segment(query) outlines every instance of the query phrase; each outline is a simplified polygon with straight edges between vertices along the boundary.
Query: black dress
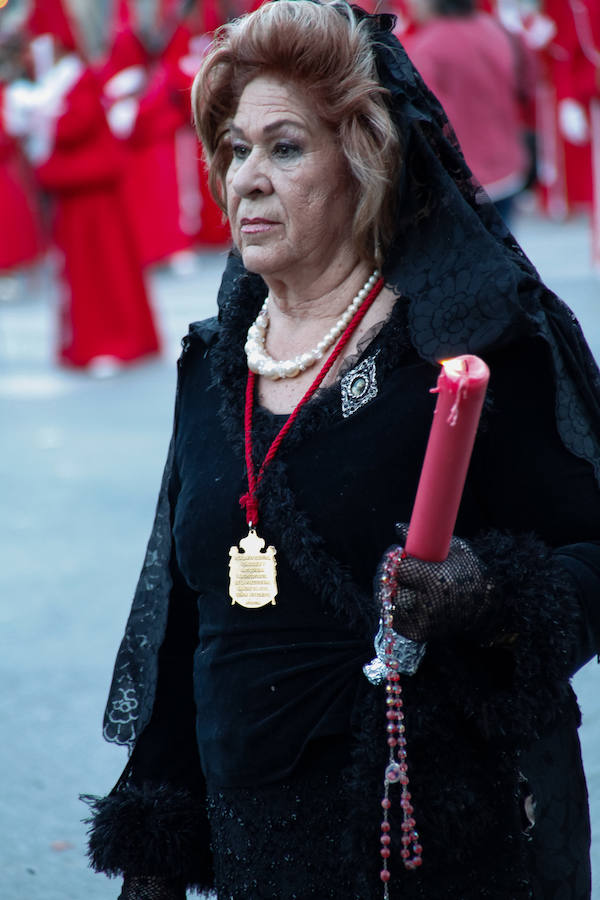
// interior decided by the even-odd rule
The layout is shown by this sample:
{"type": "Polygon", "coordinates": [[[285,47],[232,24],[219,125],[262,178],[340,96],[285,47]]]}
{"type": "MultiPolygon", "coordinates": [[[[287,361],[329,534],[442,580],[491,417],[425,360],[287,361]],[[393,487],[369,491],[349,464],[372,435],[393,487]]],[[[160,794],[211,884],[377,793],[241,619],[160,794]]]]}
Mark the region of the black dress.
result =
{"type": "MultiPolygon", "coordinates": [[[[371,598],[371,578],[384,549],[395,540],[394,522],[408,520],[431,418],[436,369],[416,356],[406,337],[406,308],[400,299],[391,317],[352,369],[363,372],[365,360],[374,374],[372,399],[344,417],[340,384],[324,390],[308,405],[265,475],[261,490],[261,535],[278,550],[279,597],[276,606],[251,611],[231,604],[228,594],[228,550],[246,531],[239,498],[245,489],[242,422],[245,373],[241,348],[253,310],[222,316],[220,337],[209,352],[198,327],[193,328],[182,360],[169,487],[173,541],[169,568],[174,581],[168,632],[160,650],[157,695],[151,720],[137,741],[121,794],[140,789],[150,799],[161,782],[207,798],[203,841],[213,857],[188,882],[206,885],[213,862],[219,898],[351,897],[366,900],[382,896],[378,874],[379,804],[386,751],[383,694],[364,680],[362,665],[371,658],[377,611],[371,598]]],[[[425,862],[420,874],[405,873],[398,858],[392,864],[391,896],[438,898],[561,896],[582,900],[589,895],[589,822],[577,736],[578,715],[567,677],[592,654],[599,613],[595,599],[600,553],[590,539],[600,533],[599,492],[589,464],[567,452],[556,430],[552,393],[537,387],[552,375],[548,352],[542,341],[526,341],[488,355],[492,379],[456,531],[473,542],[497,583],[502,611],[492,647],[467,638],[430,645],[418,674],[404,684],[411,779],[425,862]],[[532,792],[536,802],[536,825],[526,821],[523,799],[532,792]],[[512,647],[513,630],[523,646],[512,647]]],[[[264,410],[256,410],[254,437],[257,462],[261,461],[281,420],[264,410]]]]}
{"type": "MultiPolygon", "coordinates": [[[[149,546],[117,664],[105,719],[105,737],[131,747],[130,763],[111,796],[96,800],[90,840],[91,863],[100,871],[158,878],[203,889],[218,885],[219,900],[299,897],[380,898],[380,796],[386,757],[384,692],[361,675],[379,619],[370,584],[383,551],[396,540],[394,524],[409,519],[431,419],[437,360],[469,351],[481,355],[491,367],[490,390],[455,532],[471,541],[495,585],[494,622],[486,641],[468,634],[430,643],[417,675],[403,679],[411,786],[425,864],[417,873],[404,871],[399,856],[398,803],[392,806],[391,898],[442,900],[527,897],[584,900],[589,897],[589,821],[577,735],[579,715],[568,678],[600,648],[600,377],[570,311],[544,286],[468,170],[443,112],[391,34],[390,17],[369,17],[379,80],[386,87],[405,153],[397,184],[397,229],[383,268],[387,283],[400,296],[391,317],[356,362],[355,372],[375,380],[367,401],[344,412],[340,383],[319,392],[302,411],[260,484],[261,536],[278,549],[278,604],[253,611],[230,606],[227,589],[228,550],[246,533],[238,496],[246,490],[243,455],[244,340],[265,295],[265,284],[230,257],[220,293],[220,320],[195,324],[183,345],[173,437],[149,546]],[[534,827],[526,815],[531,794],[536,802],[534,827]]],[[[278,424],[268,412],[257,410],[253,437],[257,461],[262,461],[278,424]]]]}

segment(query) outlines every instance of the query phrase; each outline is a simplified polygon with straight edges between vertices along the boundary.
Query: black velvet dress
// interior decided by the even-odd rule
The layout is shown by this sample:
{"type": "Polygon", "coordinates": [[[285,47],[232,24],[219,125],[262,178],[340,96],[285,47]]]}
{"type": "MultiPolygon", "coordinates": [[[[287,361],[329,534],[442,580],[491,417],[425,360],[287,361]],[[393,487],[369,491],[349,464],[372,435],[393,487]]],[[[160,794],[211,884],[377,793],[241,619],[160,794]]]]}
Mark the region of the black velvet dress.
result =
{"type": "MultiPolygon", "coordinates": [[[[431,419],[436,368],[418,358],[407,339],[406,308],[400,299],[390,319],[353,365],[353,371],[374,371],[372,399],[344,417],[340,383],[322,391],[307,405],[261,484],[261,536],[277,547],[279,592],[276,605],[250,610],[231,604],[228,594],[228,549],[246,533],[239,497],[245,490],[242,418],[245,371],[241,349],[253,308],[222,317],[221,338],[210,352],[194,328],[182,361],[169,488],[173,540],[170,565],[173,582],[167,636],[160,650],[157,695],[151,720],[137,741],[123,788],[151,793],[165,783],[206,800],[205,851],[212,850],[202,877],[189,877],[189,883],[205,883],[212,863],[220,898],[350,897],[369,900],[382,896],[378,875],[379,805],[386,748],[382,689],[368,685],[361,668],[371,657],[377,610],[371,597],[371,580],[382,551],[395,540],[395,522],[408,520],[431,419]],[[224,371],[237,358],[237,371],[224,371]]],[[[430,645],[419,672],[405,683],[411,781],[426,861],[420,874],[406,873],[396,858],[390,896],[439,898],[558,896],[580,900],[589,896],[589,821],[577,736],[578,712],[566,679],[592,655],[599,624],[600,548],[590,540],[600,533],[600,495],[590,465],[567,452],[556,430],[552,391],[539,389],[552,377],[548,351],[542,341],[528,341],[488,355],[491,385],[455,532],[472,540],[499,587],[498,640],[485,647],[468,638],[430,645]],[[536,803],[535,827],[525,817],[524,797],[532,792],[536,803]],[[513,630],[521,633],[522,646],[516,655],[511,645],[513,630]]],[[[259,464],[282,420],[258,408],[253,440],[259,464]]]]}
{"type": "MultiPolygon", "coordinates": [[[[470,541],[495,586],[493,626],[486,640],[467,634],[430,642],[417,674],[403,679],[411,787],[425,863],[417,873],[404,871],[400,857],[398,803],[392,806],[391,900],[473,900],[486,897],[585,900],[589,897],[589,821],[577,735],[579,715],[568,678],[600,648],[600,378],[577,326],[567,309],[547,290],[468,171],[443,112],[390,33],[390,17],[371,17],[378,77],[387,90],[405,153],[398,183],[398,226],[383,269],[387,283],[400,297],[389,320],[352,366],[372,381],[367,402],[344,412],[340,382],[320,392],[303,409],[260,484],[261,536],[278,550],[278,604],[251,611],[230,605],[227,582],[229,551],[246,533],[239,497],[247,489],[243,457],[244,340],[265,296],[265,284],[230,257],[221,290],[219,320],[192,325],[180,363],[174,431],[150,543],[115,670],[105,721],[105,736],[132,749],[129,765],[111,795],[95,801],[90,843],[91,862],[100,872],[162,878],[179,898],[184,886],[218,890],[219,900],[290,900],[308,897],[379,900],[381,793],[386,756],[385,693],[361,675],[379,620],[371,584],[379,559],[395,538],[395,523],[409,519],[432,415],[436,360],[471,351],[483,357],[491,368],[490,388],[455,532],[470,541]],[[531,827],[524,800],[535,799],[535,824],[531,827]]],[[[261,463],[280,422],[259,408],[253,434],[256,462],[261,463]]]]}

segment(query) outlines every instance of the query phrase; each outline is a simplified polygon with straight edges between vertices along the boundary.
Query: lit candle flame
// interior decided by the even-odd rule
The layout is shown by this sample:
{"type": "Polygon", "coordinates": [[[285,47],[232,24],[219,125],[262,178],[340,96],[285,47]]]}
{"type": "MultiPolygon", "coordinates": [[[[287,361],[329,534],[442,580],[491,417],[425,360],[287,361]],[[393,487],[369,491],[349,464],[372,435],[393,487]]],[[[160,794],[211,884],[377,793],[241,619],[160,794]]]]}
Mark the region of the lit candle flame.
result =
{"type": "Polygon", "coordinates": [[[440,364],[448,374],[455,377],[459,377],[463,375],[468,374],[469,370],[467,361],[462,357],[458,357],[456,358],[442,360],[440,364]]]}

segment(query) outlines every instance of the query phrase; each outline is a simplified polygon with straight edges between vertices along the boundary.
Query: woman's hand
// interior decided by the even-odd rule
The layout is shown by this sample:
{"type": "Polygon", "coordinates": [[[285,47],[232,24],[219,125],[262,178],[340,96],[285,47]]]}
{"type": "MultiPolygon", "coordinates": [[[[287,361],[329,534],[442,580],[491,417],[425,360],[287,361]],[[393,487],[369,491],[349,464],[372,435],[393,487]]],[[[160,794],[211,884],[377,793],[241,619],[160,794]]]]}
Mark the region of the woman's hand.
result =
{"type": "MultiPolygon", "coordinates": [[[[396,632],[414,641],[422,642],[443,637],[450,634],[473,632],[483,629],[490,616],[492,604],[493,586],[486,576],[485,568],[467,541],[453,536],[447,559],[442,563],[426,562],[410,556],[403,557],[397,565],[396,574],[397,590],[394,599],[393,627],[396,632]]],[[[397,532],[403,544],[408,530],[406,524],[397,525],[397,532]]]]}

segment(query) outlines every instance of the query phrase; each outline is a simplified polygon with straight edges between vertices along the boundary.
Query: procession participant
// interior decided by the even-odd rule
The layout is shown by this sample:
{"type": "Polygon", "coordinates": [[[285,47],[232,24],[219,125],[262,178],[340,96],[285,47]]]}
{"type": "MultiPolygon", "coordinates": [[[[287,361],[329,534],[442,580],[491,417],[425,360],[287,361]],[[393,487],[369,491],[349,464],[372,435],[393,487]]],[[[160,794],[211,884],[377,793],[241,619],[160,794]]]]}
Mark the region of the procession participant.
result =
{"type": "MultiPolygon", "coordinates": [[[[102,87],[102,100],[108,123],[113,133],[119,140],[123,157],[121,191],[135,241],[137,258],[142,262],[146,257],[146,247],[145,236],[149,229],[147,199],[156,189],[156,161],[148,159],[143,147],[132,138],[139,112],[140,101],[148,86],[151,63],[151,55],[138,34],[134,16],[128,0],[117,0],[111,30],[112,37],[108,55],[96,72],[102,87]]],[[[159,218],[153,213],[152,218],[159,218]]]]}
{"type": "Polygon", "coordinates": [[[0,208],[2,212],[0,219],[0,275],[5,275],[32,264],[39,260],[46,247],[46,240],[43,227],[41,210],[33,175],[20,146],[21,123],[5,100],[5,88],[20,75],[18,60],[22,55],[21,41],[14,35],[2,37],[0,45],[0,208]]]}
{"type": "MultiPolygon", "coordinates": [[[[158,352],[159,343],[120,189],[122,160],[118,143],[109,129],[101,101],[99,83],[79,53],[73,31],[60,0],[37,0],[27,22],[34,55],[45,57],[44,71],[25,94],[29,120],[29,144],[39,184],[47,191],[53,203],[53,239],[61,255],[61,294],[58,356],[61,363],[79,367],[89,367],[103,375],[123,364],[158,352]]],[[[14,95],[13,101],[17,106],[22,98],[14,95]]]]}
{"type": "Polygon", "coordinates": [[[105,737],[132,750],[125,772],[108,798],[92,798],[90,854],[96,870],[125,877],[121,898],[184,898],[186,887],[215,888],[220,900],[317,898],[465,900],[560,896],[589,899],[589,818],[577,733],[579,714],[568,678],[600,647],[600,376],[572,315],[541,281],[465,163],[446,116],[391,32],[394,21],[341,3],[277,0],[219,30],[195,82],[194,107],[215,194],[228,215],[236,248],[222,277],[218,318],[191,325],[180,362],[173,437],[148,552],[117,661],[105,721],[105,737]],[[490,393],[447,561],[433,564],[400,554],[394,524],[409,519],[432,414],[431,398],[440,360],[465,352],[480,354],[490,366],[490,393]],[[425,654],[413,675],[401,678],[389,667],[389,689],[364,677],[383,600],[390,592],[395,644],[425,654]]]}
{"type": "Polygon", "coordinates": [[[574,114],[580,121],[578,132],[579,141],[585,143],[586,136],[589,152],[589,164],[585,171],[588,177],[585,204],[592,212],[592,262],[600,270],[600,4],[599,0],[569,0],[568,4],[572,17],[574,35],[576,39],[572,48],[571,56],[569,97],[562,101],[561,109],[563,126],[568,131],[567,120],[574,114]]]}
{"type": "Polygon", "coordinates": [[[533,95],[535,84],[533,68],[528,63],[527,51],[491,14],[477,10],[476,0],[410,0],[420,26],[416,34],[405,42],[406,50],[428,86],[440,100],[454,129],[468,164],[507,222],[510,222],[513,200],[526,186],[530,165],[530,158],[525,144],[524,105],[533,95]]]}
{"type": "Polygon", "coordinates": [[[137,233],[144,265],[171,262],[178,271],[185,271],[192,251],[197,246],[223,246],[229,242],[229,231],[207,188],[206,172],[191,124],[190,92],[193,79],[210,38],[199,33],[200,21],[214,21],[211,10],[193,6],[188,10],[165,9],[160,20],[161,32],[171,35],[159,52],[147,86],[140,100],[135,124],[130,141],[135,160],[135,169],[128,183],[129,190],[135,193],[137,233]],[[155,178],[157,170],[161,172],[161,179],[155,178]],[[184,16],[175,18],[175,12],[184,16]]]}
{"type": "MultiPolygon", "coordinates": [[[[111,25],[109,50],[106,58],[96,70],[96,74],[102,86],[103,102],[111,129],[116,136],[124,140],[129,137],[134,126],[138,108],[138,98],[147,81],[147,71],[150,59],[149,54],[137,33],[129,0],[117,0],[111,25]]],[[[134,204],[131,212],[135,212],[134,204]]]]}
{"type": "Polygon", "coordinates": [[[163,46],[154,49],[155,61],[151,67],[148,82],[139,100],[139,106],[130,141],[136,160],[137,237],[144,266],[168,261],[173,257],[191,250],[200,222],[200,200],[197,175],[197,154],[190,122],[189,95],[189,80],[179,70],[179,60],[189,52],[190,30],[184,22],[169,20],[161,23],[160,35],[169,34],[163,46]]]}
{"type": "Polygon", "coordinates": [[[597,79],[600,68],[600,7],[596,0],[544,0],[543,13],[552,24],[553,30],[540,50],[545,78],[540,90],[539,111],[540,128],[539,133],[543,193],[542,198],[549,213],[555,218],[563,218],[573,212],[592,210],[594,203],[594,172],[593,163],[600,140],[598,133],[597,113],[600,91],[597,79]]]}

